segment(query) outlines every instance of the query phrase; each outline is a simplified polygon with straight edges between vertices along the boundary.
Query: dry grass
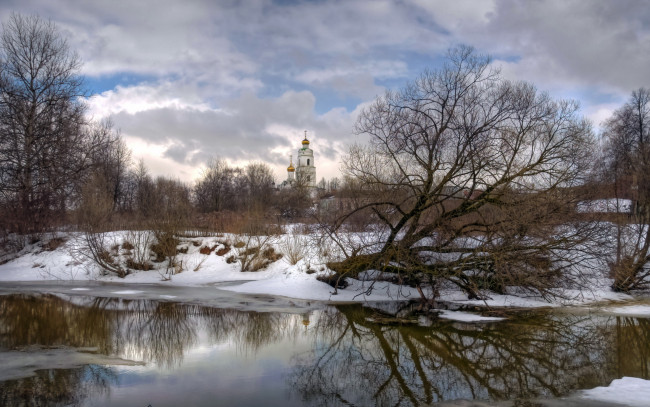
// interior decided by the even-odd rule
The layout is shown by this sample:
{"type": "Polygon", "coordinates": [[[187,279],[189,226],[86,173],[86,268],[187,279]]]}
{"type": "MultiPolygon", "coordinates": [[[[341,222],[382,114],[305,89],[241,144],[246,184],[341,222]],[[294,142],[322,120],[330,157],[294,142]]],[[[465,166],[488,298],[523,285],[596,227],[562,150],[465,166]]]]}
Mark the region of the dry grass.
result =
{"type": "Polygon", "coordinates": [[[304,258],[307,252],[307,238],[301,234],[293,233],[286,236],[278,245],[280,251],[291,265],[295,265],[304,258]]]}
{"type": "Polygon", "coordinates": [[[51,239],[46,243],[42,246],[45,251],[53,251],[57,249],[63,245],[66,241],[67,240],[61,237],[57,237],[51,239]]]}

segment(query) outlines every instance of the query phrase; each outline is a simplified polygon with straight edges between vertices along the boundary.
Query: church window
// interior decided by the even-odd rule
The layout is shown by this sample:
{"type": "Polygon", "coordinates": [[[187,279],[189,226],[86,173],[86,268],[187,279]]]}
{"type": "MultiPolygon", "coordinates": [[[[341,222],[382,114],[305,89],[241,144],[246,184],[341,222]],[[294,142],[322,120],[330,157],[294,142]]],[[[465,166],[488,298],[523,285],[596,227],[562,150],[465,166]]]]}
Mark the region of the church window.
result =
{"type": "Polygon", "coordinates": [[[307,159],[307,166],[311,165],[310,164],[310,159],[307,159]]]}

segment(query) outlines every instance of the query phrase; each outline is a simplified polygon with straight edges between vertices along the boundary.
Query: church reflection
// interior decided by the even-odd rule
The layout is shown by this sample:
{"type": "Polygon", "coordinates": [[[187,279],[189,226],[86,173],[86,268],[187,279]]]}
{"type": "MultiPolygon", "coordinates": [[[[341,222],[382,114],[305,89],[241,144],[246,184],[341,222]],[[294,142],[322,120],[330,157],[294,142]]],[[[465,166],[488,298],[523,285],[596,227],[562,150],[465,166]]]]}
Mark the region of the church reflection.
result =
{"type": "MultiPolygon", "coordinates": [[[[466,324],[433,319],[432,325],[400,324],[398,320],[382,317],[378,311],[357,305],[331,306],[322,311],[299,314],[249,312],[170,302],[81,297],[67,298],[50,295],[13,295],[0,297],[0,349],[4,351],[59,347],[89,348],[98,353],[151,364],[172,371],[183,364],[188,352],[196,347],[228,343],[233,352],[251,358],[268,345],[280,344],[291,352],[298,337],[311,343],[311,350],[293,355],[287,389],[309,405],[423,405],[452,399],[507,399],[565,395],[577,389],[599,386],[621,376],[649,377],[650,355],[650,321],[645,319],[531,312],[517,313],[507,321],[489,324],[466,324]]],[[[0,405],[40,405],[47,404],[82,405],[87,398],[108,393],[118,380],[116,367],[90,364],[76,368],[38,370],[35,375],[0,382],[0,405]]]]}

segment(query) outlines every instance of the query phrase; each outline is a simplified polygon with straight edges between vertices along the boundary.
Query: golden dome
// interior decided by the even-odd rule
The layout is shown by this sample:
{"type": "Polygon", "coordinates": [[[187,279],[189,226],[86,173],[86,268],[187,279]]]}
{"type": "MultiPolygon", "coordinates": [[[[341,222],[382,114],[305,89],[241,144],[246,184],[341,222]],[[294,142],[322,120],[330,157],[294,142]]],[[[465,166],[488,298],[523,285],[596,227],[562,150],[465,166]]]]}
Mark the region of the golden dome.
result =
{"type": "Polygon", "coordinates": [[[295,169],[292,164],[287,168],[288,173],[289,172],[294,172],[295,170],[295,169]]]}
{"type": "Polygon", "coordinates": [[[306,138],[302,141],[302,145],[304,146],[308,146],[310,142],[306,138]]]}

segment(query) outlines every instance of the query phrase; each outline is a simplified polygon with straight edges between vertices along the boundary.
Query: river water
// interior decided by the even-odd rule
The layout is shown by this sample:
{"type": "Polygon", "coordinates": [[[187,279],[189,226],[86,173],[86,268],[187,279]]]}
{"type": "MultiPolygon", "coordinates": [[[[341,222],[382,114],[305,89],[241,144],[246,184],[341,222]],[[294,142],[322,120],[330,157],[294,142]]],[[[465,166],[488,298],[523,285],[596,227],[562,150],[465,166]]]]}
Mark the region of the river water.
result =
{"type": "Polygon", "coordinates": [[[509,311],[505,321],[486,323],[464,323],[439,319],[432,315],[418,315],[396,318],[384,311],[388,304],[338,305],[260,296],[238,295],[212,287],[194,288],[98,284],[11,284],[0,285],[0,405],[159,406],[329,406],[347,405],[364,406],[457,405],[570,406],[604,405],[580,399],[579,390],[608,385],[613,379],[628,376],[648,379],[650,362],[650,319],[613,316],[581,309],[557,311],[547,310],[509,311]]]}

